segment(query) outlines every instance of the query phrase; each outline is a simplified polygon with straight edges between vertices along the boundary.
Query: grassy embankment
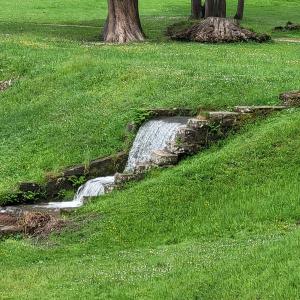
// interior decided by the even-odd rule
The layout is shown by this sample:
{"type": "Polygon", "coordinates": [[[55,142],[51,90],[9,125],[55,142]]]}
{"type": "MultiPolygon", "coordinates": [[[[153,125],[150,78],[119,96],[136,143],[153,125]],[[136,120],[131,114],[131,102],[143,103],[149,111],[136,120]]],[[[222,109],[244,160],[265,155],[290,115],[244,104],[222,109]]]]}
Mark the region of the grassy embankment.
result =
{"type": "MultiPolygon", "coordinates": [[[[235,45],[203,45],[169,42],[162,38],[166,25],[187,18],[189,7],[184,1],[166,3],[156,2],[142,3],[141,12],[145,31],[151,39],[146,43],[121,46],[94,44],[98,39],[100,29],[96,27],[104,23],[106,1],[51,1],[5,1],[0,12],[0,80],[20,78],[13,87],[0,95],[1,150],[0,165],[1,175],[0,194],[10,191],[21,181],[43,181],[47,172],[57,172],[65,167],[114,153],[124,148],[124,129],[127,122],[133,120],[135,108],[188,106],[193,108],[202,106],[223,108],[239,104],[263,104],[276,103],[278,94],[283,91],[297,88],[299,84],[299,45],[286,43],[235,45]],[[92,27],[62,27],[54,24],[68,24],[96,26],[92,27]]],[[[297,11],[299,4],[292,2],[271,6],[272,2],[262,6],[251,0],[246,11],[245,24],[260,31],[266,31],[289,20],[297,22],[297,11]]],[[[232,0],[230,9],[232,15],[234,4],[232,0]]]]}
{"type": "MultiPolygon", "coordinates": [[[[300,111],[295,109],[248,126],[238,135],[230,138],[221,145],[185,161],[175,168],[151,173],[145,181],[131,185],[125,190],[97,199],[77,213],[78,225],[52,238],[44,244],[35,244],[28,240],[10,238],[0,242],[0,298],[9,299],[198,299],[298,299],[300,293],[299,228],[300,160],[300,111]]],[[[10,190],[21,180],[42,180],[45,172],[58,170],[65,166],[115,152],[124,147],[124,125],[134,117],[134,108],[186,106],[228,107],[238,104],[263,104],[276,103],[278,92],[299,88],[299,44],[282,43],[237,45],[201,45],[166,42],[161,34],[167,24],[183,19],[188,13],[188,5],[182,1],[177,4],[156,2],[143,3],[141,9],[145,29],[151,39],[148,43],[122,46],[91,44],[99,32],[97,28],[60,27],[28,23],[68,23],[98,26],[98,17],[104,18],[104,2],[70,1],[48,3],[44,1],[7,2],[0,14],[1,79],[20,77],[16,85],[1,95],[1,193],[10,190]]],[[[297,2],[268,1],[256,8],[257,1],[250,1],[245,22],[251,27],[265,31],[288,20],[299,22],[296,11],[300,6],[297,2]]]]}

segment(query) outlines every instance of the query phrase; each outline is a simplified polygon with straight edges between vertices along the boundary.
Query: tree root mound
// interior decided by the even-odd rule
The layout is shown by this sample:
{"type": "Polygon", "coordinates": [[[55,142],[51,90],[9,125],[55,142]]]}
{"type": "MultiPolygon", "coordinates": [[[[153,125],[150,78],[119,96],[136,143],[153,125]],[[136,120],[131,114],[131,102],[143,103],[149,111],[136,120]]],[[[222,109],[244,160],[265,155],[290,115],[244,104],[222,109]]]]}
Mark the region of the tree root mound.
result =
{"type": "Polygon", "coordinates": [[[279,26],[274,28],[275,31],[295,31],[300,30],[300,24],[295,24],[291,22],[286,22],[288,23],[284,26],[279,26]]]}
{"type": "Polygon", "coordinates": [[[172,32],[170,35],[171,39],[177,40],[198,42],[203,43],[220,43],[243,42],[253,41],[258,42],[263,42],[270,41],[271,37],[266,34],[258,34],[252,31],[240,27],[235,21],[224,18],[210,17],[206,19],[178,32],[172,32]]]}

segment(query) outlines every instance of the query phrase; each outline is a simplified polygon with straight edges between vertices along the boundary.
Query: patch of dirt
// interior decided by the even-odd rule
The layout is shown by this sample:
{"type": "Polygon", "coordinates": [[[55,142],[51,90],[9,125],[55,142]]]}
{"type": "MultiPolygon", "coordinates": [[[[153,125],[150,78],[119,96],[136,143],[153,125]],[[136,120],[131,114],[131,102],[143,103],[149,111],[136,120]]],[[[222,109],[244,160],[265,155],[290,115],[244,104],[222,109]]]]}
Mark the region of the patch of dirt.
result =
{"type": "Polygon", "coordinates": [[[0,226],[12,226],[17,224],[18,223],[18,219],[17,217],[12,215],[8,213],[0,213],[0,226]]]}
{"type": "Polygon", "coordinates": [[[0,92],[2,92],[6,90],[11,86],[12,86],[13,82],[13,81],[11,78],[10,80],[0,81],[0,92]]]}
{"type": "Polygon", "coordinates": [[[270,36],[266,34],[258,34],[250,30],[240,27],[237,22],[233,20],[222,18],[211,17],[206,19],[188,27],[178,31],[175,29],[179,26],[173,25],[167,30],[167,34],[169,35],[171,39],[185,41],[190,41],[204,43],[220,43],[243,42],[253,41],[258,42],[266,42],[271,40],[270,36]]]}
{"type": "Polygon", "coordinates": [[[48,236],[51,232],[59,232],[66,225],[66,221],[58,218],[50,214],[41,212],[25,212],[20,215],[9,213],[0,213],[0,235],[7,235],[17,233],[24,233],[25,235],[37,237],[44,237],[48,236]]]}
{"type": "Polygon", "coordinates": [[[296,31],[300,30],[300,24],[296,24],[289,21],[290,22],[287,22],[285,26],[279,26],[274,28],[275,31],[296,31]]]}
{"type": "Polygon", "coordinates": [[[300,39],[298,38],[275,38],[274,40],[277,42],[281,42],[292,43],[300,43],[300,39]]]}
{"type": "Polygon", "coordinates": [[[66,222],[51,215],[46,213],[38,212],[25,212],[23,216],[20,218],[19,223],[22,227],[26,235],[37,236],[46,236],[53,232],[57,232],[59,231],[65,226],[66,222]]]}

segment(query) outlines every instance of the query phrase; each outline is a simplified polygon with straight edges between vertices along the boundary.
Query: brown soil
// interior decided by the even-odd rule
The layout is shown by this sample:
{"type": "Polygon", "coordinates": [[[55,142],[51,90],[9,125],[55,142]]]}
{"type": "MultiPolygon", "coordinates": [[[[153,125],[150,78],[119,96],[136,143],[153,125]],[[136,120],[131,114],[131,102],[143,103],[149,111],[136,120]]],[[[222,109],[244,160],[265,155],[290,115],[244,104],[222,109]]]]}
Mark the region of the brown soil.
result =
{"type": "Polygon", "coordinates": [[[21,218],[19,222],[19,224],[23,227],[24,231],[25,234],[33,236],[46,236],[53,232],[55,232],[60,231],[65,224],[66,223],[62,220],[57,218],[49,214],[40,212],[25,212],[23,216],[21,218]]]}
{"type": "Polygon", "coordinates": [[[10,214],[6,213],[0,213],[0,226],[12,226],[17,224],[18,222],[18,218],[10,214]]]}
{"type": "Polygon", "coordinates": [[[66,222],[51,215],[46,213],[38,212],[25,212],[19,217],[9,213],[0,213],[0,235],[10,234],[14,233],[21,232],[27,235],[34,236],[46,236],[53,232],[59,231],[64,227],[66,222]]]}

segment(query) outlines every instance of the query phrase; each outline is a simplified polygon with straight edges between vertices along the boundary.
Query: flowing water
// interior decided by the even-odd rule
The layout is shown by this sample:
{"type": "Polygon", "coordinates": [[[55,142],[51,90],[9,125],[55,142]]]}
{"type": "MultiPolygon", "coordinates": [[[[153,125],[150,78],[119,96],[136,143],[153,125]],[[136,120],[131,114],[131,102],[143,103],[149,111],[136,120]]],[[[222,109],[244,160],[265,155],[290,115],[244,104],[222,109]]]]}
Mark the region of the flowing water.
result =
{"type": "MultiPolygon", "coordinates": [[[[109,176],[107,177],[101,177],[93,179],[88,181],[78,189],[78,190],[72,201],[58,202],[49,202],[48,204],[44,205],[39,205],[42,207],[46,207],[45,206],[50,209],[71,208],[76,208],[81,206],[84,204],[85,198],[90,197],[94,197],[99,196],[105,194],[106,190],[106,188],[113,185],[115,181],[115,177],[113,176],[109,176]]],[[[36,205],[35,207],[37,208],[40,206],[36,205]]]]}
{"type": "MultiPolygon", "coordinates": [[[[166,147],[168,142],[174,140],[176,133],[180,126],[186,124],[188,118],[184,117],[169,117],[159,119],[151,120],[142,125],[138,132],[129,155],[128,161],[124,172],[129,173],[134,172],[136,167],[140,164],[150,162],[151,154],[153,150],[162,150],[166,147]]],[[[37,209],[49,209],[58,210],[64,208],[77,208],[83,205],[86,198],[99,196],[105,194],[108,188],[113,186],[115,182],[115,176],[109,176],[107,177],[101,177],[90,180],[80,187],[72,201],[58,202],[50,202],[46,204],[34,205],[33,207],[37,209]]]]}
{"type": "Polygon", "coordinates": [[[187,118],[181,117],[174,117],[168,118],[147,121],[139,130],[136,137],[131,150],[129,154],[129,158],[124,172],[133,172],[138,164],[150,162],[151,154],[154,150],[162,150],[166,147],[168,142],[173,140],[179,127],[186,123],[187,118]]]}

